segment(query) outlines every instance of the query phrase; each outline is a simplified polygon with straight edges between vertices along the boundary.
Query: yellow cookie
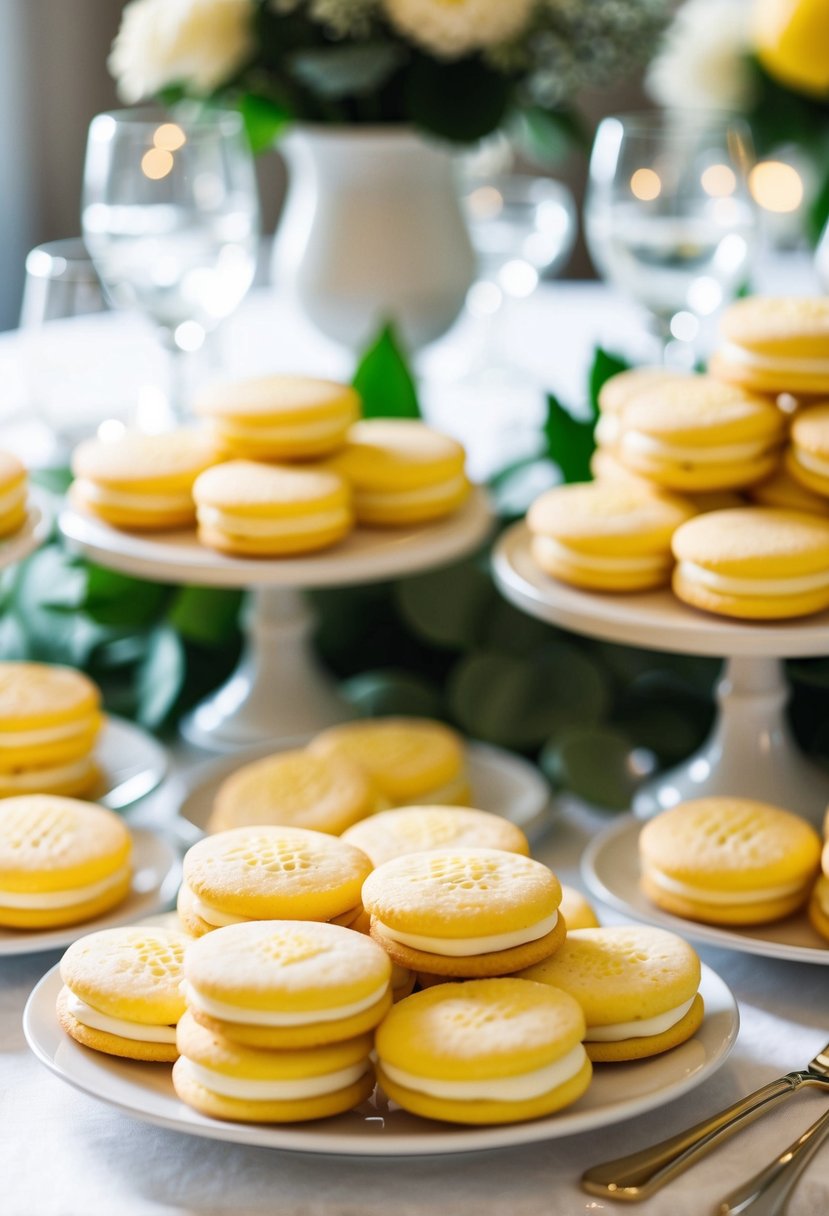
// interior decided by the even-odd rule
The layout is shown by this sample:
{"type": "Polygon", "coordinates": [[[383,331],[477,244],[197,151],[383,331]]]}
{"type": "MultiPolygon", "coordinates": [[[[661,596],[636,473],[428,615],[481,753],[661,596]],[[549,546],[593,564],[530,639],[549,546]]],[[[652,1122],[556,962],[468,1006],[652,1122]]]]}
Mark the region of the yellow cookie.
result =
{"type": "Polygon", "coordinates": [[[685,501],[630,482],[618,480],[557,486],[543,493],[532,505],[527,516],[527,525],[532,535],[531,550],[535,562],[544,572],[561,581],[592,590],[631,592],[653,588],[668,583],[673,562],[670,546],[672,535],[678,526],[694,514],[693,507],[685,501]]]}
{"type": "Polygon", "coordinates": [[[559,909],[566,923],[568,934],[573,930],[599,927],[599,922],[593,907],[581,892],[570,886],[562,884],[562,897],[559,909]]]}
{"type": "Polygon", "coordinates": [[[261,464],[243,460],[235,460],[213,467],[198,478],[193,488],[200,540],[203,544],[227,553],[255,557],[280,557],[307,553],[334,546],[351,531],[354,522],[349,489],[345,481],[335,473],[321,468],[261,464]]]}
{"type": "Polygon", "coordinates": [[[689,605],[726,616],[749,619],[781,619],[815,613],[829,606],[829,521],[813,514],[761,507],[712,512],[692,519],[677,529],[672,544],[677,563],[673,578],[674,593],[689,605]]]}
{"type": "Polygon", "coordinates": [[[72,499],[76,504],[118,528],[142,530],[174,529],[192,524],[195,517],[192,489],[198,475],[221,459],[221,450],[208,434],[196,430],[181,430],[158,434],[128,432],[114,439],[89,439],[80,444],[72,456],[72,469],[75,479],[71,489],[72,499]]]}
{"type": "Polygon", "coordinates": [[[57,1006],[59,1022],[69,1035],[86,1046],[111,1055],[140,1060],[171,1062],[177,1058],[176,1025],[186,1008],[182,989],[184,952],[189,940],[184,934],[151,927],[123,927],[90,934],[72,944],[61,961],[60,971],[64,986],[59,995],[57,1006]]]}
{"type": "Polygon", "coordinates": [[[208,1116],[247,1122],[297,1122],[332,1116],[347,1111],[367,1099],[374,1088],[373,1068],[369,1056],[373,1044],[368,1034],[344,1042],[302,1049],[283,1050],[263,1049],[237,1044],[199,1024],[188,1012],[178,1025],[178,1041],[181,1057],[173,1069],[173,1084],[180,1099],[208,1116]]]}
{"type": "Polygon", "coordinates": [[[393,858],[414,852],[459,847],[484,847],[529,855],[529,845],[525,835],[517,826],[501,816],[470,808],[439,806],[410,806],[381,812],[349,828],[343,835],[343,839],[361,849],[375,867],[393,858]]]}
{"type": "Polygon", "coordinates": [[[430,1118],[457,1123],[482,1124],[516,1122],[544,1116],[574,1102],[587,1089],[593,1071],[582,1042],[585,1026],[581,1008],[568,994],[544,985],[508,977],[438,985],[413,995],[395,1005],[377,1032],[378,1079],[385,1093],[407,1111],[430,1118]]]}
{"type": "Polygon", "coordinates": [[[691,946],[676,935],[659,928],[627,925],[568,930],[566,942],[555,955],[521,973],[521,978],[548,984],[569,993],[581,1006],[586,1019],[585,1048],[593,1062],[617,1062],[654,1056],[689,1039],[702,1023],[703,1003],[698,991],[701,977],[700,961],[691,946]]]}
{"type": "Polygon", "coordinates": [[[377,809],[378,795],[363,769],[342,755],[314,755],[304,748],[279,753],[243,766],[224,781],[218,790],[208,825],[209,832],[266,824],[299,827],[337,835],[377,809]]]}
{"type": "Polygon", "coordinates": [[[243,1045],[283,1049],[313,1046],[354,1038],[376,1027],[391,1005],[389,957],[368,937],[337,925],[309,922],[269,921],[232,925],[203,937],[189,946],[185,960],[186,1001],[195,1019],[205,1028],[243,1045]]]}
{"type": "Polygon", "coordinates": [[[99,690],[91,680],[72,668],[46,664],[8,661],[0,663],[0,793],[4,795],[29,792],[86,792],[94,783],[97,773],[89,758],[102,723],[99,690]]]}
{"type": "Polygon", "coordinates": [[[791,450],[784,455],[784,461],[770,477],[748,488],[746,492],[749,499],[760,506],[772,507],[805,512],[829,517],[829,498],[808,488],[789,472],[787,466],[791,458],[791,450]]]}
{"type": "Polygon", "coordinates": [[[18,531],[26,519],[27,507],[27,475],[25,467],[19,459],[11,453],[0,450],[0,538],[5,538],[18,531]]]}
{"type": "Polygon", "coordinates": [[[101,914],[124,900],[131,886],[131,837],[125,825],[113,812],[83,801],[48,795],[28,795],[0,800],[0,925],[23,929],[40,929],[75,924],[101,914]]]}
{"type": "Polygon", "coordinates": [[[352,485],[357,521],[363,525],[394,527],[415,525],[444,517],[459,508],[469,495],[470,487],[464,471],[465,451],[457,441],[417,421],[393,419],[359,421],[349,431],[346,446],[330,463],[352,485]]]}
{"type": "Polygon", "coordinates": [[[818,877],[811,894],[808,908],[809,918],[814,928],[820,935],[829,940],[829,857],[824,853],[825,858],[822,874],[818,877]]]}
{"type": "Polygon", "coordinates": [[[443,723],[417,718],[390,717],[373,720],[352,722],[331,728],[318,735],[309,746],[313,754],[345,756],[363,767],[383,797],[392,805],[468,805],[472,795],[466,771],[463,743],[457,733],[443,723]]]}
{"type": "Polygon", "coordinates": [[[522,855],[486,848],[456,848],[407,854],[388,861],[373,871],[363,886],[363,905],[371,915],[371,937],[382,945],[394,961],[412,970],[458,977],[504,975],[530,965],[557,950],[567,929],[558,909],[562,895],[559,881],[545,865],[522,855]]]}
{"type": "Polygon", "coordinates": [[[796,396],[829,393],[829,297],[751,297],[735,302],[723,315],[720,326],[722,342],[710,363],[710,371],[719,378],[755,391],[774,395],[786,393],[796,396]]]}
{"type": "Polygon", "coordinates": [[[615,446],[621,433],[620,416],[625,407],[641,393],[656,386],[676,380],[687,379],[688,374],[659,366],[644,366],[627,370],[610,377],[602,386],[598,395],[599,418],[595,430],[595,437],[600,450],[615,446]]]}
{"type": "Polygon", "coordinates": [[[330,835],[298,828],[265,825],[224,831],[204,838],[187,851],[183,864],[183,880],[178,903],[179,914],[189,931],[199,935],[219,927],[254,920],[292,920],[327,921],[358,906],[362,884],[371,869],[371,863],[359,850],[330,835]]]}
{"type": "Polygon", "coordinates": [[[788,473],[805,491],[822,497],[824,513],[829,512],[829,426],[829,401],[798,413],[791,424],[790,445],[785,454],[785,466],[788,473]]]}
{"type": "Polygon", "coordinates": [[[779,920],[797,910],[808,898],[819,867],[821,843],[816,831],[803,819],[777,807],[747,799],[722,797],[710,797],[683,803],[656,816],[643,827],[639,840],[642,890],[654,904],[681,917],[712,924],[733,925],[762,923],[779,920]]]}

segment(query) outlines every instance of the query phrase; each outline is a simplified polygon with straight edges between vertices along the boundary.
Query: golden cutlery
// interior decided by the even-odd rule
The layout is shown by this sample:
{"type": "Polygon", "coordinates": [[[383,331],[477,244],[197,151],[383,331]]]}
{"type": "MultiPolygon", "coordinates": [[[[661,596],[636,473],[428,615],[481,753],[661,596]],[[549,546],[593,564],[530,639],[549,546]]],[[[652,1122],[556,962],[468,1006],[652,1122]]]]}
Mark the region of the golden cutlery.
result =
{"type": "Polygon", "coordinates": [[[754,1216],[780,1216],[784,1212],[789,1196],[802,1172],[829,1133],[829,1111],[827,1111],[775,1160],[744,1184],[728,1194],[722,1202],[718,1210],[718,1216],[740,1216],[744,1213],[754,1216]]]}

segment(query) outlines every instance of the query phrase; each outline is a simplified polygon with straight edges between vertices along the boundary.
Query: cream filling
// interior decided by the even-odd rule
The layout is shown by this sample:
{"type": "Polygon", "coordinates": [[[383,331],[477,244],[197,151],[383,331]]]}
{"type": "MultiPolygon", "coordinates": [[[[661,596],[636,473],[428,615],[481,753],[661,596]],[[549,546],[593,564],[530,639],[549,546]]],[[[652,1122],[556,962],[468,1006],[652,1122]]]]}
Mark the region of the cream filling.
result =
{"type": "Polygon", "coordinates": [[[753,596],[762,595],[777,596],[796,595],[829,588],[829,569],[811,574],[775,579],[747,578],[723,575],[692,562],[682,560],[677,567],[678,576],[690,583],[695,583],[719,593],[738,596],[753,596]]]}
{"type": "Polygon", "coordinates": [[[633,1038],[656,1036],[667,1031],[683,1019],[693,1004],[695,996],[681,1005],[656,1016],[650,1018],[599,1026],[588,1026],[585,1036],[585,1042],[615,1042],[633,1038]]]}
{"type": "Polygon", "coordinates": [[[554,911],[551,915],[534,924],[522,929],[504,933],[477,937],[443,938],[405,932],[391,928],[376,918],[373,922],[384,935],[390,939],[424,952],[451,957],[468,957],[512,948],[537,940],[551,932],[557,924],[558,912],[554,911]]]}
{"type": "Polygon", "coordinates": [[[302,423],[292,423],[262,424],[252,421],[224,418],[214,420],[213,425],[221,437],[232,439],[237,437],[243,440],[300,442],[339,436],[346,431],[352,420],[350,411],[347,416],[343,415],[330,419],[324,419],[302,423]]]}
{"type": "Polygon", "coordinates": [[[192,510],[194,506],[191,491],[165,494],[157,493],[131,493],[113,489],[88,479],[80,478],[75,483],[84,498],[100,506],[123,510],[173,512],[192,510]]]}
{"type": "Polygon", "coordinates": [[[673,444],[636,430],[628,430],[623,433],[620,440],[621,448],[635,455],[652,456],[662,460],[699,465],[720,465],[752,460],[766,452],[775,441],[770,437],[738,443],[707,446],[688,444],[673,444]]]}
{"type": "Polygon", "coordinates": [[[190,903],[189,909],[203,921],[216,928],[247,922],[253,918],[224,912],[202,899],[194,893],[189,885],[185,884],[190,903]]]}
{"type": "Polygon", "coordinates": [[[229,1004],[206,996],[190,983],[185,983],[185,996],[188,1004],[194,1006],[206,1014],[219,1020],[263,1027],[294,1027],[337,1021],[354,1016],[369,1009],[380,1001],[389,989],[387,980],[365,997],[357,1001],[316,1010],[291,1011],[252,1009],[229,1004]]]}
{"type": "Polygon", "coordinates": [[[178,1067],[189,1073],[192,1079],[203,1087],[219,1095],[242,1100],[261,1101],[290,1101],[308,1099],[323,1095],[333,1094],[355,1083],[370,1069],[370,1061],[366,1059],[348,1067],[330,1073],[304,1078],[262,1080],[231,1077],[182,1057],[178,1067]]]}
{"type": "Polygon", "coordinates": [[[30,746],[47,745],[77,736],[89,733],[95,724],[95,719],[87,718],[78,722],[25,731],[0,731],[0,750],[30,746]]]}
{"type": "Polygon", "coordinates": [[[617,414],[601,413],[595,428],[594,435],[597,445],[606,447],[614,445],[619,438],[622,430],[621,421],[617,414]]]}
{"type": "Polygon", "coordinates": [[[782,898],[798,893],[803,889],[803,880],[794,880],[787,883],[765,888],[760,888],[750,891],[716,891],[675,880],[657,869],[646,868],[646,876],[655,885],[668,892],[689,900],[714,906],[735,907],[782,898]]]}
{"type": "Polygon", "coordinates": [[[88,1027],[134,1041],[167,1044],[176,1044],[176,1027],[172,1025],[144,1024],[133,1021],[113,1017],[104,1013],[82,1001],[76,994],[69,990],[69,994],[66,1002],[68,1011],[77,1021],[88,1027]]]}
{"type": "Polygon", "coordinates": [[[762,354],[748,350],[733,343],[727,342],[721,345],[718,353],[727,361],[743,364],[748,367],[775,372],[784,372],[824,374],[829,375],[829,358],[807,358],[792,356],[762,354]]]}
{"type": "Polygon", "coordinates": [[[242,516],[210,506],[197,507],[197,519],[201,525],[237,536],[268,537],[298,536],[347,527],[350,523],[350,512],[344,507],[315,513],[305,516],[278,519],[242,516]]]}
{"type": "Polygon", "coordinates": [[[603,573],[639,573],[643,574],[661,572],[671,565],[671,552],[667,549],[660,555],[609,556],[583,553],[550,537],[535,535],[534,544],[541,557],[548,558],[552,563],[565,562],[572,566],[603,573]]]}
{"type": "Polygon", "coordinates": [[[381,1060],[384,1071],[391,1081],[407,1089],[440,1099],[467,1101],[526,1101],[543,1095],[561,1086],[577,1075],[583,1068],[587,1057],[584,1046],[580,1043],[559,1060],[535,1070],[515,1076],[466,1080],[452,1080],[416,1075],[381,1060]]]}
{"type": "Polygon", "coordinates": [[[97,882],[73,888],[69,890],[42,892],[13,892],[0,890],[0,907],[27,910],[44,910],[64,908],[82,904],[103,894],[122,883],[132,870],[128,862],[111,875],[97,882]]]}
{"type": "Polygon", "coordinates": [[[468,483],[464,473],[433,485],[411,489],[375,490],[365,490],[357,486],[354,487],[355,503],[358,509],[382,509],[386,507],[398,507],[424,505],[441,502],[447,498],[463,492],[468,483]]]}
{"type": "Polygon", "coordinates": [[[793,454],[797,463],[803,466],[804,468],[824,477],[829,477],[829,459],[822,458],[795,446],[793,449],[793,454]]]}
{"type": "Polygon", "coordinates": [[[41,792],[45,780],[51,787],[85,777],[90,771],[92,762],[88,756],[65,765],[24,770],[17,772],[0,772],[0,788],[32,792],[41,792]]]}
{"type": "Polygon", "coordinates": [[[27,484],[25,480],[18,485],[0,495],[0,516],[10,513],[24,503],[27,496],[27,484]]]}

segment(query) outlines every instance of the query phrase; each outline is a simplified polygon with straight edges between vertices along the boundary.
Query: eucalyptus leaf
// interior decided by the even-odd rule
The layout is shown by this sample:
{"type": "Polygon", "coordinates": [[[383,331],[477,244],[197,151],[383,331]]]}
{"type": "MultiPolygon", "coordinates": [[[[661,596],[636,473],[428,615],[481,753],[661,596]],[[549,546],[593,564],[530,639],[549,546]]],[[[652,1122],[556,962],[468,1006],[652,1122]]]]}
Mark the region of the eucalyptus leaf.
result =
{"type": "Polygon", "coordinates": [[[140,579],[99,566],[91,564],[85,567],[86,581],[85,595],[79,607],[98,623],[123,628],[139,628],[147,626],[157,620],[172,592],[168,586],[140,579]]]}
{"type": "Polygon", "coordinates": [[[352,383],[361,398],[363,417],[368,418],[399,418],[420,419],[421,411],[413,377],[392,323],[386,323],[360,358],[352,383]]]}
{"type": "Polygon", "coordinates": [[[406,60],[407,54],[403,44],[390,42],[335,43],[324,47],[296,51],[286,57],[287,69],[304,87],[324,98],[338,99],[369,94],[381,88],[406,60]]]}
{"type": "Polygon", "coordinates": [[[632,747],[630,739],[620,731],[606,728],[574,731],[554,741],[542,750],[540,761],[541,767],[556,788],[565,789],[587,802],[607,809],[628,810],[639,779],[630,761],[632,747]]]}
{"type": "Polygon", "coordinates": [[[490,68],[478,57],[443,62],[424,55],[415,56],[406,72],[404,85],[407,108],[415,125],[427,132],[453,142],[469,143],[482,139],[497,129],[505,117],[511,93],[511,83],[507,75],[490,68]]]}
{"type": "Polygon", "coordinates": [[[490,574],[476,562],[472,560],[397,582],[395,589],[395,599],[404,621],[423,639],[431,644],[452,649],[465,650],[473,646],[483,632],[488,614],[498,599],[490,574]]]}
{"type": "Polygon", "coordinates": [[[186,667],[185,653],[181,640],[172,628],[160,626],[153,632],[148,641],[146,653],[138,674],[136,688],[138,702],[137,717],[142,724],[151,729],[156,729],[161,726],[170,714],[182,688],[186,667]]]}
{"type": "Polygon", "coordinates": [[[442,698],[439,688],[414,674],[400,670],[388,669],[365,672],[346,681],[340,687],[341,694],[365,717],[377,717],[387,715],[398,715],[433,718],[442,716],[443,707],[442,698]]]}
{"type": "Polygon", "coordinates": [[[238,633],[238,619],[243,597],[241,592],[222,588],[185,586],[175,590],[167,615],[167,622],[183,639],[207,646],[217,646],[234,638],[238,633]]]}
{"type": "Polygon", "coordinates": [[[589,148],[589,136],[584,125],[573,111],[561,110],[553,111],[537,106],[527,106],[513,112],[509,118],[508,127],[514,143],[529,159],[539,166],[548,167],[562,160],[576,148],[589,148]]]}
{"type": "Polygon", "coordinates": [[[562,405],[553,394],[547,396],[547,412],[543,428],[548,457],[558,466],[564,483],[584,482],[591,480],[590,459],[595,449],[593,433],[596,418],[580,419],[562,405]]]}

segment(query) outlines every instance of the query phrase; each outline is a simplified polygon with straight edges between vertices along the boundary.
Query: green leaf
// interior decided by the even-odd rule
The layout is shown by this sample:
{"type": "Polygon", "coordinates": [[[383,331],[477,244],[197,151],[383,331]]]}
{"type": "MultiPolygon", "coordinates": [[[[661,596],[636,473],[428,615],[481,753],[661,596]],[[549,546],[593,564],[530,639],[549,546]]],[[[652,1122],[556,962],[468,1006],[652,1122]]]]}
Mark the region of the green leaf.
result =
{"type": "Polygon", "coordinates": [[[268,98],[249,93],[240,98],[239,107],[252,152],[256,155],[273,147],[280,135],[293,118],[287,108],[268,98]]]}
{"type": "Polygon", "coordinates": [[[556,740],[543,750],[540,759],[541,768],[557,788],[566,790],[589,803],[609,809],[628,810],[640,776],[632,766],[630,756],[632,746],[628,737],[621,732],[610,728],[585,730],[575,730],[556,740]]]}
{"type": "Polygon", "coordinates": [[[123,628],[140,628],[148,626],[158,620],[171,592],[168,586],[143,580],[102,567],[90,564],[86,568],[86,593],[79,607],[99,624],[123,628]]]}
{"type": "Polygon", "coordinates": [[[421,412],[413,378],[393,325],[387,322],[360,358],[352,383],[362,400],[362,410],[364,418],[405,418],[420,419],[421,412]]]}
{"type": "Polygon", "coordinates": [[[71,484],[73,477],[70,469],[66,467],[34,469],[30,474],[32,483],[45,489],[55,494],[62,495],[66,492],[71,484]]]}
{"type": "Polygon", "coordinates": [[[296,51],[286,57],[287,69],[306,88],[322,97],[334,99],[370,94],[381,88],[406,59],[406,50],[401,43],[386,42],[333,44],[325,47],[296,51]]]}
{"type": "Polygon", "coordinates": [[[404,87],[407,108],[415,125],[427,132],[453,142],[470,143],[484,138],[500,126],[505,116],[511,96],[512,86],[509,77],[490,68],[479,58],[473,57],[448,63],[423,55],[416,55],[405,73],[404,87]]]}
{"type": "Polygon", "coordinates": [[[513,111],[508,124],[513,141],[530,160],[542,167],[557,163],[566,157],[576,148],[589,148],[589,138],[585,125],[574,111],[551,111],[538,106],[529,106],[513,111]]]}
{"type": "Polygon", "coordinates": [[[469,649],[481,634],[488,614],[498,597],[491,578],[487,571],[473,560],[400,581],[395,588],[395,600],[404,620],[419,637],[436,646],[459,650],[469,649]]]}
{"type": "Polygon", "coordinates": [[[412,673],[395,669],[365,672],[346,681],[340,687],[341,694],[365,717],[375,717],[397,715],[433,718],[442,716],[443,707],[440,690],[431,683],[412,673]]]}
{"type": "Polygon", "coordinates": [[[222,588],[186,586],[176,589],[167,617],[167,622],[185,640],[208,646],[218,646],[234,638],[238,630],[238,619],[243,597],[241,592],[222,588]]]}
{"type": "Polygon", "coordinates": [[[609,352],[598,346],[595,351],[589,374],[589,401],[592,412],[593,422],[598,418],[599,412],[598,398],[604,383],[613,376],[629,369],[632,364],[620,356],[609,352]]]}
{"type": "Polygon", "coordinates": [[[595,419],[583,420],[577,418],[559,402],[553,394],[547,394],[547,414],[543,428],[548,454],[561,471],[562,479],[565,483],[582,482],[591,480],[590,459],[595,448],[593,434],[595,419]]]}
{"type": "Polygon", "coordinates": [[[155,729],[162,725],[174,706],[184,683],[186,665],[184,649],[181,641],[173,629],[163,626],[155,630],[149,638],[146,654],[138,673],[136,688],[138,701],[137,718],[142,724],[151,729],[155,729]]]}

